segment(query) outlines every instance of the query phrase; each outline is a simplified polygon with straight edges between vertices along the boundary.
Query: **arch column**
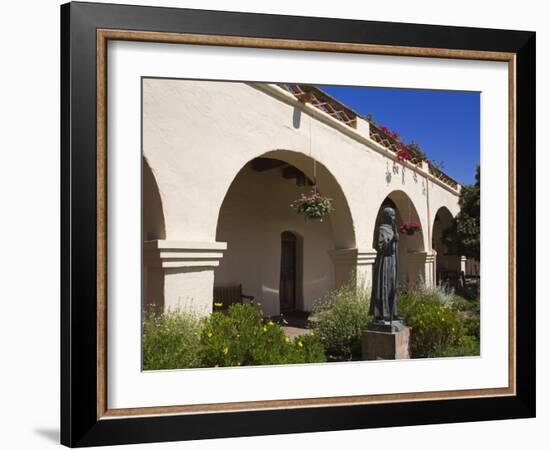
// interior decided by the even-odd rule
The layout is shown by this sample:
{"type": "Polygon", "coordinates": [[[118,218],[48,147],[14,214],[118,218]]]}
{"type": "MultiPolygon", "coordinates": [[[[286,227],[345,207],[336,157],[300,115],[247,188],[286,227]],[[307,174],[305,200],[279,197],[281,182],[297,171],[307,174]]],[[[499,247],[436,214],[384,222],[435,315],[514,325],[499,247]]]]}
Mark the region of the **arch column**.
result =
{"type": "Polygon", "coordinates": [[[182,309],[194,312],[202,316],[212,313],[214,272],[227,248],[227,242],[192,242],[165,240],[154,240],[144,242],[143,262],[147,274],[143,288],[145,295],[145,305],[152,300],[156,308],[165,312],[176,309],[182,309]],[[164,301],[161,305],[156,301],[154,293],[158,293],[162,288],[164,301]],[[153,277],[159,281],[152,283],[153,277]]]}
{"type": "MultiPolygon", "coordinates": [[[[352,279],[356,274],[355,281],[363,284],[368,288],[372,287],[373,273],[373,268],[377,253],[374,249],[364,250],[354,248],[350,249],[331,250],[329,253],[334,265],[335,275],[335,282],[336,288],[340,287],[352,279]]],[[[411,252],[400,255],[400,258],[406,258],[405,265],[407,269],[406,278],[400,281],[403,283],[414,285],[420,276],[427,286],[435,286],[435,275],[436,253],[434,250],[432,253],[424,252],[411,252]]]]}
{"type": "Polygon", "coordinates": [[[460,269],[461,273],[466,274],[466,269],[467,257],[465,256],[460,256],[460,269]]]}
{"type": "Polygon", "coordinates": [[[416,286],[421,279],[428,285],[428,279],[431,277],[428,272],[430,265],[428,262],[428,253],[424,251],[418,251],[416,252],[410,252],[403,255],[399,255],[400,258],[406,258],[404,267],[406,272],[401,274],[404,279],[400,279],[399,281],[408,288],[416,286]]]}
{"type": "Polygon", "coordinates": [[[399,281],[411,287],[415,286],[421,279],[427,287],[431,287],[436,284],[436,280],[435,276],[436,272],[436,258],[437,252],[433,249],[432,252],[411,252],[402,256],[406,258],[406,279],[399,281]]]}
{"type": "Polygon", "coordinates": [[[335,277],[335,285],[337,289],[352,280],[357,283],[362,283],[368,290],[372,285],[372,270],[377,252],[373,249],[365,249],[351,248],[328,251],[334,265],[335,277]]]}
{"type": "Polygon", "coordinates": [[[432,287],[436,285],[436,268],[437,252],[432,249],[431,253],[426,253],[425,266],[425,283],[427,287],[432,287]]]}

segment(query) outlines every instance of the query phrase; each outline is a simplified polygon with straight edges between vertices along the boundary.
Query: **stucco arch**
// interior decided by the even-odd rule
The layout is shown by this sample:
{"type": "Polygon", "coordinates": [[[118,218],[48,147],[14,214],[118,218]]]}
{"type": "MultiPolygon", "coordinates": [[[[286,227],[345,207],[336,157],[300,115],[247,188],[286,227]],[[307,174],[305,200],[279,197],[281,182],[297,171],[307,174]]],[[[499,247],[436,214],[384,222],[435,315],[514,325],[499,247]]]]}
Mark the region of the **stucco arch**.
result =
{"type": "Polygon", "coordinates": [[[436,282],[448,282],[456,288],[464,271],[462,255],[451,254],[448,249],[443,239],[445,230],[452,225],[453,216],[450,210],[446,207],[442,206],[436,212],[433,223],[432,230],[432,247],[436,255],[436,282]]]}
{"type": "MultiPolygon", "coordinates": [[[[426,282],[426,270],[425,266],[426,258],[424,231],[423,226],[420,231],[414,233],[414,235],[401,234],[398,247],[398,267],[400,284],[402,289],[406,289],[415,285],[420,281],[426,282]]],[[[396,226],[397,230],[406,221],[414,221],[422,224],[417,210],[412,200],[404,191],[398,190],[393,190],[380,202],[374,228],[372,231],[373,239],[373,247],[376,248],[377,230],[381,222],[382,216],[382,212],[385,207],[393,207],[396,211],[396,226]]]]}
{"type": "MultiPolygon", "coordinates": [[[[259,154],[245,163],[243,167],[251,163],[253,159],[260,158],[268,158],[278,160],[297,168],[302,172],[312,181],[316,177],[318,190],[324,195],[332,199],[334,210],[330,215],[329,220],[334,233],[335,245],[335,249],[352,248],[356,247],[356,242],[354,222],[348,202],[340,184],[336,178],[324,164],[299,151],[285,150],[273,150],[259,154]]],[[[230,190],[242,168],[242,166],[235,174],[228,188],[218,209],[219,212],[230,190]]],[[[297,192],[296,198],[302,192],[308,192],[309,188],[305,187],[297,192]]],[[[216,223],[216,230],[218,229],[220,215],[218,212],[216,223]]]]}
{"type": "MultiPolygon", "coordinates": [[[[166,232],[164,214],[162,201],[156,179],[153,172],[150,167],[146,158],[142,156],[142,237],[143,243],[149,241],[166,239],[166,232]]],[[[162,311],[164,307],[164,275],[161,268],[147,257],[144,257],[143,276],[143,301],[147,310],[162,311]]],[[[145,248],[144,249],[144,255],[146,255],[145,248]]]]}
{"type": "MultiPolygon", "coordinates": [[[[408,194],[401,190],[393,190],[378,204],[380,204],[376,218],[375,225],[372,231],[373,237],[380,222],[382,209],[387,205],[395,207],[397,214],[396,222],[398,228],[406,221],[414,221],[422,224],[422,221],[419,215],[416,207],[413,201],[408,194]]],[[[420,252],[426,251],[424,232],[424,228],[422,225],[422,230],[409,237],[408,242],[407,251],[420,252]]]]}
{"type": "Polygon", "coordinates": [[[217,220],[216,241],[227,242],[227,250],[215,271],[214,286],[241,285],[246,295],[252,295],[261,302],[265,313],[270,315],[279,313],[279,285],[281,269],[281,234],[290,231],[299,238],[302,266],[297,275],[296,284],[298,288],[296,309],[310,310],[315,302],[335,287],[334,264],[331,258],[331,251],[355,246],[354,226],[347,201],[338,183],[324,165],[317,163],[305,155],[287,150],[278,150],[264,153],[244,165],[234,178],[224,197],[217,220]],[[304,193],[308,193],[312,188],[305,177],[313,181],[315,171],[317,181],[317,188],[321,194],[332,198],[334,210],[323,222],[308,221],[290,207],[290,203],[304,193]]]}
{"type": "Polygon", "coordinates": [[[443,241],[443,234],[447,228],[451,226],[453,219],[453,215],[447,207],[443,206],[436,211],[432,226],[432,248],[439,254],[447,253],[447,248],[443,241]]]}
{"type": "Polygon", "coordinates": [[[142,157],[142,221],[143,240],[166,239],[166,231],[163,205],[156,179],[146,158],[142,157]]]}

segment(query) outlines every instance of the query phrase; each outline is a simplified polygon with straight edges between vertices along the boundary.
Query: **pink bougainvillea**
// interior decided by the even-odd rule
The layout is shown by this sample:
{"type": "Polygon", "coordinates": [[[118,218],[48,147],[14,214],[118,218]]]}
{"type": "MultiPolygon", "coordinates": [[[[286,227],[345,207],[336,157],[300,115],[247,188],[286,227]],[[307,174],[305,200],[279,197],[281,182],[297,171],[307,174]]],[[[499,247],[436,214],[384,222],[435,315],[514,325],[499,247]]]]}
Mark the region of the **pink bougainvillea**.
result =
{"type": "Polygon", "coordinates": [[[397,151],[396,152],[398,161],[411,161],[417,164],[422,161],[426,160],[427,158],[420,148],[418,144],[414,141],[407,145],[402,142],[400,136],[395,132],[391,130],[386,127],[376,125],[376,129],[383,135],[394,140],[397,147],[397,151]]]}
{"type": "Polygon", "coordinates": [[[385,127],[380,127],[379,129],[385,134],[390,137],[398,141],[400,140],[400,136],[398,134],[391,130],[385,127]]]}
{"type": "Polygon", "coordinates": [[[410,160],[411,156],[411,153],[408,147],[404,145],[401,145],[401,146],[397,152],[397,160],[399,161],[410,160]]]}

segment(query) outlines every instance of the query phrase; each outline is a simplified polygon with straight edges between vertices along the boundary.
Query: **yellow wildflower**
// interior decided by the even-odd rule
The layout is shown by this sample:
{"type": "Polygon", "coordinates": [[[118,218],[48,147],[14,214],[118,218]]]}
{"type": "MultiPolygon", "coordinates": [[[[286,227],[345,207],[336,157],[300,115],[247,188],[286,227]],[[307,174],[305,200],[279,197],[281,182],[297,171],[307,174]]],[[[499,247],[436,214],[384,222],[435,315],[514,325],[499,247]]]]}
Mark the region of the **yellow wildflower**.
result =
{"type": "Polygon", "coordinates": [[[222,307],[223,305],[223,303],[221,302],[215,302],[214,305],[216,307],[222,307]]]}
{"type": "Polygon", "coordinates": [[[263,330],[265,332],[267,332],[267,326],[264,325],[263,330]]]}
{"type": "Polygon", "coordinates": [[[315,334],[312,330],[309,334],[310,336],[314,336],[315,334]]]}
{"type": "Polygon", "coordinates": [[[227,348],[229,347],[225,347],[223,351],[224,354],[227,354],[229,349],[227,348]]]}
{"type": "Polygon", "coordinates": [[[299,347],[303,347],[303,345],[302,341],[298,341],[298,345],[299,347]]]}
{"type": "Polygon", "coordinates": [[[212,336],[212,332],[208,332],[208,337],[210,338],[212,336]]]}
{"type": "Polygon", "coordinates": [[[268,325],[273,326],[274,324],[272,320],[269,320],[268,323],[268,325]]]}
{"type": "Polygon", "coordinates": [[[237,366],[241,366],[241,363],[239,362],[237,362],[237,366]]]}
{"type": "Polygon", "coordinates": [[[285,338],[285,342],[288,343],[290,343],[290,339],[287,335],[285,338]]]}

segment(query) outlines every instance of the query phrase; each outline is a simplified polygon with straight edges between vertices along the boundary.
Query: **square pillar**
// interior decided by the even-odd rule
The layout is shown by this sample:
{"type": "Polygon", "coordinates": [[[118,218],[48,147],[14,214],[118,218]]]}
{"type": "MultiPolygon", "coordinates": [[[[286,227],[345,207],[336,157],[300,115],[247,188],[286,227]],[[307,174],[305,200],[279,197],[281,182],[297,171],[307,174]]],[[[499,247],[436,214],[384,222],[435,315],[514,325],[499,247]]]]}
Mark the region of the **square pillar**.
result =
{"type": "Polygon", "coordinates": [[[358,284],[362,284],[366,288],[370,289],[372,285],[372,270],[376,255],[376,251],[372,249],[363,250],[355,248],[330,250],[329,253],[334,265],[335,275],[335,282],[336,288],[340,287],[351,281],[358,284]]]}
{"type": "Polygon", "coordinates": [[[200,316],[204,316],[212,313],[213,303],[213,293],[214,271],[227,248],[227,242],[194,242],[159,240],[144,242],[143,260],[144,270],[149,276],[144,277],[144,304],[155,302],[157,310],[166,311],[177,309],[181,309],[193,312],[200,316]],[[160,274],[162,291],[158,286],[150,286],[151,274],[160,274]],[[159,305],[158,297],[162,297],[162,304],[159,305]]]}
{"type": "Polygon", "coordinates": [[[460,256],[460,272],[464,274],[466,274],[466,270],[467,258],[466,256],[460,256]]]}
{"type": "Polygon", "coordinates": [[[410,252],[403,255],[399,255],[400,258],[406,258],[404,263],[406,270],[405,279],[399,281],[407,284],[407,287],[413,287],[417,285],[419,281],[423,281],[427,286],[431,279],[431,275],[429,272],[429,265],[427,262],[427,252],[410,252]]]}

